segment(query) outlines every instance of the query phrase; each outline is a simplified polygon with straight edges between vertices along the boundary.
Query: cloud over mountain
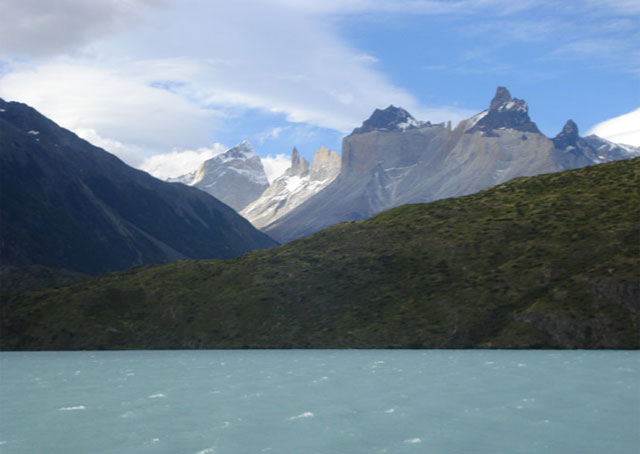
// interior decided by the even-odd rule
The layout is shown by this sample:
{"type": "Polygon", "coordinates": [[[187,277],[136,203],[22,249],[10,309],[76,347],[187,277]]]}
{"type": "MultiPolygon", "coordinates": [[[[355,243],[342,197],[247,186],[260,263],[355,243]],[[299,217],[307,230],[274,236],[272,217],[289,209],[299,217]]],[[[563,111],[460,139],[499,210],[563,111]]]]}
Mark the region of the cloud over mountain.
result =
{"type": "Polygon", "coordinates": [[[596,125],[589,130],[588,134],[594,134],[607,139],[613,142],[618,143],[636,146],[640,146],[640,107],[628,113],[605,121],[596,125]]]}

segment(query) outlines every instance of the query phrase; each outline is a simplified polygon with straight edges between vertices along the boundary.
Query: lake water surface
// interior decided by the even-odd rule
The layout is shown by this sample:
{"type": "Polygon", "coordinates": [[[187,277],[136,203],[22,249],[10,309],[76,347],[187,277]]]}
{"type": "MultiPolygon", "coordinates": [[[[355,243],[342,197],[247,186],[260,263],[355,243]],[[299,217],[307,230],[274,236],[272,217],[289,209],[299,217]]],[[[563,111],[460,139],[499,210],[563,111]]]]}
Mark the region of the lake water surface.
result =
{"type": "Polygon", "coordinates": [[[208,351],[50,352],[0,353],[0,453],[185,453],[189,454],[312,453],[637,453],[640,445],[640,351],[392,351],[388,350],[304,351],[208,351]]]}

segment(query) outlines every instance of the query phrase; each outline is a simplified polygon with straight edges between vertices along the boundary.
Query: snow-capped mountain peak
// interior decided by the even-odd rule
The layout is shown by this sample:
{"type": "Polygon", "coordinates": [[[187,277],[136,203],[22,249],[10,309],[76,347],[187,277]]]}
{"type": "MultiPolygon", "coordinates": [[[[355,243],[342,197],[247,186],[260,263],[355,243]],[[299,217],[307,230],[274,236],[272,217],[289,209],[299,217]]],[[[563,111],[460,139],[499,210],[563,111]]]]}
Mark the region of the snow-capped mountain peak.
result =
{"type": "Polygon", "coordinates": [[[529,118],[527,103],[523,100],[512,97],[508,89],[501,86],[497,88],[496,93],[490,104],[489,109],[480,113],[468,120],[464,131],[468,133],[481,132],[484,136],[493,137],[497,136],[496,130],[505,129],[510,129],[525,132],[540,133],[535,123],[529,118]]]}
{"type": "Polygon", "coordinates": [[[508,111],[517,112],[528,112],[528,108],[527,103],[523,100],[511,97],[509,90],[505,87],[499,86],[501,87],[497,87],[496,93],[490,104],[490,110],[502,112],[508,111]]]}
{"type": "Polygon", "coordinates": [[[269,185],[261,159],[249,142],[244,141],[223,153],[203,162],[196,172],[171,179],[171,181],[181,182],[198,188],[209,193],[233,208],[238,212],[251,202],[257,199],[269,185]]]}

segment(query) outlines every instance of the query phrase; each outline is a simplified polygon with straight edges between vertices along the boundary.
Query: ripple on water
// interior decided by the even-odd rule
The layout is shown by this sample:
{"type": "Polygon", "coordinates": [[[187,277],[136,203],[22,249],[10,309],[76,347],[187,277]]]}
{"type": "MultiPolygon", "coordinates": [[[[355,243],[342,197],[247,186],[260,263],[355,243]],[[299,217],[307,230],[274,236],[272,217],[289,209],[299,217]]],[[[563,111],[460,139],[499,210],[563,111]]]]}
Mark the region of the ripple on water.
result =
{"type": "Polygon", "coordinates": [[[289,420],[294,420],[307,418],[311,418],[315,416],[312,412],[307,412],[309,411],[305,412],[296,416],[290,417],[289,420]]]}

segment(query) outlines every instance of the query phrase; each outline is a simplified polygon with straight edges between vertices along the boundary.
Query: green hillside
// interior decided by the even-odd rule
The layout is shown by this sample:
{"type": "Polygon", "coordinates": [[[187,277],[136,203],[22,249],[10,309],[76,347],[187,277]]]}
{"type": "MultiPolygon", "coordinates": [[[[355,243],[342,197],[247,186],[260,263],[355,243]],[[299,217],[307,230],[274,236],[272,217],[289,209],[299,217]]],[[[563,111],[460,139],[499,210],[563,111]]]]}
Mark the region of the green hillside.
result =
{"type": "Polygon", "coordinates": [[[638,193],[640,158],[512,181],[470,196],[396,208],[365,221],[335,225],[307,238],[277,248],[256,251],[228,261],[182,261],[103,275],[63,287],[2,296],[2,349],[242,348],[639,348],[640,282],[640,197],[638,193]]]}

